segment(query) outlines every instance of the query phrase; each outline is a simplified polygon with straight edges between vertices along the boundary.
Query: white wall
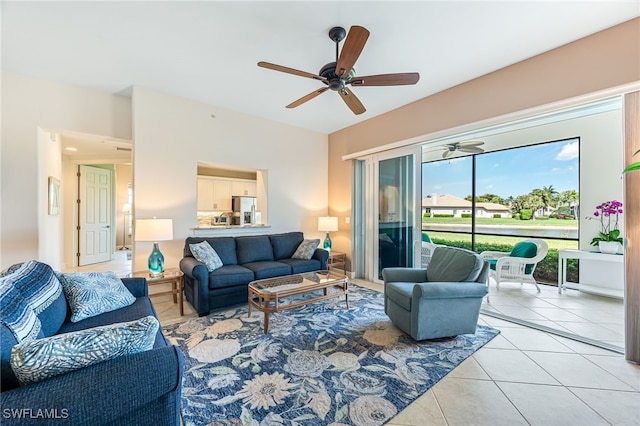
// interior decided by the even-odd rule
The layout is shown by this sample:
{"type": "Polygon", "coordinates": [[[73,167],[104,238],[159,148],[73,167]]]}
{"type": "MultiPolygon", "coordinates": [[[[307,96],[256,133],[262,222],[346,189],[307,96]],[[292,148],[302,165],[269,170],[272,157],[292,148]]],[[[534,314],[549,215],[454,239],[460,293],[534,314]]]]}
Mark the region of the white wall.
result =
{"type": "Polygon", "coordinates": [[[42,231],[38,233],[38,259],[51,265],[61,265],[63,256],[63,222],[65,207],[62,194],[64,189],[63,184],[61,150],[61,143],[60,136],[54,133],[47,132],[39,128],[37,132],[38,146],[38,182],[37,207],[38,229],[42,231]],[[48,185],[44,185],[50,176],[60,180],[60,207],[57,215],[48,215],[48,204],[49,200],[48,185]]]}
{"type": "MultiPolygon", "coordinates": [[[[190,228],[197,227],[197,163],[202,162],[220,166],[268,170],[268,206],[269,233],[303,230],[307,237],[322,237],[317,230],[317,216],[327,215],[328,195],[328,139],[327,135],[258,118],[162,93],[142,87],[135,87],[133,94],[134,144],[133,154],[134,218],[172,218],[174,225],[174,241],[159,243],[167,267],[177,267],[182,254],[185,238],[194,234],[190,228]]],[[[144,270],[152,247],[151,243],[135,242],[133,270],[144,270]]]]}
{"type": "MultiPolygon", "coordinates": [[[[5,268],[16,262],[39,258],[42,251],[58,250],[49,247],[50,241],[60,238],[49,233],[59,233],[58,229],[39,228],[41,214],[46,214],[46,204],[42,205],[42,194],[47,185],[45,167],[39,163],[38,129],[54,130],[59,129],[131,140],[131,99],[68,85],[32,78],[9,72],[2,72],[2,135],[0,176],[1,188],[0,268],[5,268]],[[47,241],[41,249],[41,241],[47,241]]],[[[61,179],[61,195],[63,200],[65,188],[69,183],[61,179]]],[[[46,253],[57,258],[57,264],[51,264],[55,268],[60,268],[60,258],[54,253],[46,253]]]]}

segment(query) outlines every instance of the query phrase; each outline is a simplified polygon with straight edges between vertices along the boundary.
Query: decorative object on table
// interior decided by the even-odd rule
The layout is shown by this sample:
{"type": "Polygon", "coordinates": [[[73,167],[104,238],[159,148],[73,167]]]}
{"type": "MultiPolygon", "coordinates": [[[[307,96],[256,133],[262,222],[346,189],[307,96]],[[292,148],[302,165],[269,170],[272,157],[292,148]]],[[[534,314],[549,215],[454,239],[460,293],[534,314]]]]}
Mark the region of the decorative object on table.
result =
{"type": "Polygon", "coordinates": [[[158,241],[173,240],[173,224],[172,219],[160,219],[154,218],[152,219],[140,219],[136,220],[135,237],[135,241],[148,241],[153,242],[153,249],[148,259],[148,265],[150,277],[155,278],[163,276],[164,266],[164,256],[160,251],[158,241]]]}
{"type": "Polygon", "coordinates": [[[623,242],[618,225],[619,215],[623,213],[623,203],[616,200],[604,202],[596,207],[593,217],[587,217],[587,219],[592,219],[599,220],[600,224],[600,231],[598,236],[593,238],[590,244],[594,246],[598,246],[599,250],[603,253],[614,254],[618,252],[623,242]]]}
{"type": "Polygon", "coordinates": [[[123,234],[122,247],[119,248],[119,250],[129,250],[129,249],[126,245],[126,237],[128,233],[128,230],[129,216],[131,212],[131,204],[127,203],[126,202],[123,206],[122,210],[123,214],[123,234]]]}
{"type": "Polygon", "coordinates": [[[318,217],[318,230],[326,232],[326,236],[323,245],[324,250],[331,251],[332,246],[332,242],[330,238],[330,232],[338,231],[338,217],[332,217],[326,216],[328,217],[318,217]]]}
{"type": "Polygon", "coordinates": [[[48,215],[59,215],[60,197],[60,180],[54,177],[50,176],[48,178],[48,215]]]}
{"type": "Polygon", "coordinates": [[[386,422],[423,394],[463,361],[498,334],[499,330],[479,325],[475,334],[417,342],[394,326],[384,312],[383,294],[354,285],[349,290],[350,310],[345,310],[342,299],[307,305],[271,315],[270,333],[263,334],[263,315],[259,311],[247,318],[247,305],[215,312],[207,316],[163,327],[167,339],[181,348],[185,359],[182,412],[184,424],[305,424],[375,425],[386,422]]]}

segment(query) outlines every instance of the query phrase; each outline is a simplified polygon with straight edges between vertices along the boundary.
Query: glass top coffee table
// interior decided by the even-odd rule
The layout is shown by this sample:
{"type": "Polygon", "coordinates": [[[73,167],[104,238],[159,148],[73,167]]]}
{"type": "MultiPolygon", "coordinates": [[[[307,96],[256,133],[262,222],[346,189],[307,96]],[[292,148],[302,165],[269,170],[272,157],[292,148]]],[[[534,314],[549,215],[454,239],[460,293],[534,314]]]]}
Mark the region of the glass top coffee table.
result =
{"type": "Polygon", "coordinates": [[[270,313],[282,311],[304,305],[331,298],[339,297],[344,295],[347,309],[348,309],[348,279],[346,275],[333,271],[319,271],[252,281],[248,286],[248,315],[251,316],[252,306],[264,313],[264,333],[268,332],[270,313]],[[323,290],[317,296],[282,304],[284,298],[318,290],[323,290]],[[329,292],[330,288],[335,290],[329,292]]]}

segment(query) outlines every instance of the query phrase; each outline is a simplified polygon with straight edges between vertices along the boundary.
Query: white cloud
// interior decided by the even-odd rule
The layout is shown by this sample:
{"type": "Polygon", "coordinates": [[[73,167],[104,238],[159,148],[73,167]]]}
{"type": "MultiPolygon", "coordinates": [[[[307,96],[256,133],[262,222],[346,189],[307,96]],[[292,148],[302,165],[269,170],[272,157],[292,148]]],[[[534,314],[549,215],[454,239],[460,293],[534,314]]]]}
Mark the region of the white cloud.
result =
{"type": "Polygon", "coordinates": [[[573,142],[564,145],[562,149],[555,158],[556,160],[561,161],[567,161],[575,159],[579,156],[579,145],[577,141],[573,142]]]}
{"type": "Polygon", "coordinates": [[[490,184],[486,186],[487,189],[491,189],[495,186],[492,184],[490,184]]]}
{"type": "Polygon", "coordinates": [[[552,167],[552,172],[558,172],[562,169],[555,167],[553,169],[552,167]]]}
{"type": "Polygon", "coordinates": [[[495,163],[493,166],[493,168],[495,168],[499,167],[499,163],[495,163]]]}

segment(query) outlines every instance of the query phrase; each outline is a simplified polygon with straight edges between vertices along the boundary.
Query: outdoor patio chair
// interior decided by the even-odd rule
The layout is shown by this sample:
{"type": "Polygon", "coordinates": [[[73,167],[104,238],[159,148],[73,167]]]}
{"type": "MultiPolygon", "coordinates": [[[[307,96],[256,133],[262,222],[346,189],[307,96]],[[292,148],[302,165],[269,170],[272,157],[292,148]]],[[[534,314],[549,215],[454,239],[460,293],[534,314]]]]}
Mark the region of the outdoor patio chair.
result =
{"type": "Polygon", "coordinates": [[[533,276],[537,263],[546,257],[548,251],[548,247],[547,243],[540,239],[527,239],[516,244],[510,252],[485,251],[479,254],[488,261],[490,266],[489,276],[496,281],[496,288],[499,290],[501,282],[519,282],[521,285],[525,283],[534,284],[539,293],[540,291],[538,284],[533,276]]]}

